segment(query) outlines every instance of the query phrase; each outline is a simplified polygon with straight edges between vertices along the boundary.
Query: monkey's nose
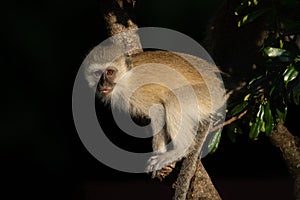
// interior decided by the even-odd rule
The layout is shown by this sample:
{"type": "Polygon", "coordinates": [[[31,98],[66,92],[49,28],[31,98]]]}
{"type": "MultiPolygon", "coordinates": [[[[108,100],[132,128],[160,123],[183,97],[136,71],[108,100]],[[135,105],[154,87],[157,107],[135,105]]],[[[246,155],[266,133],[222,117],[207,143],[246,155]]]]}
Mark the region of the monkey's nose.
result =
{"type": "Polygon", "coordinates": [[[102,74],[99,80],[99,83],[102,87],[105,81],[105,76],[102,74]]]}

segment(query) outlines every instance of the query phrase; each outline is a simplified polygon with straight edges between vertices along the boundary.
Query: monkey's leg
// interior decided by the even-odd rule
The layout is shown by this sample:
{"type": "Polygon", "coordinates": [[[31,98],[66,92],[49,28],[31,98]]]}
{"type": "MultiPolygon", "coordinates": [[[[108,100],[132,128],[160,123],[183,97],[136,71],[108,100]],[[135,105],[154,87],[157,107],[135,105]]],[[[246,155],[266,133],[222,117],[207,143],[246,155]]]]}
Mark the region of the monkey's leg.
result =
{"type": "Polygon", "coordinates": [[[193,119],[198,117],[190,116],[188,112],[181,112],[181,108],[176,100],[171,99],[165,106],[166,110],[166,130],[171,139],[171,143],[169,143],[169,147],[165,153],[162,153],[152,156],[148,161],[147,171],[156,171],[161,169],[179,160],[183,157],[187,155],[190,149],[190,147],[194,142],[194,137],[196,133],[195,127],[199,124],[193,119]]]}
{"type": "Polygon", "coordinates": [[[154,153],[160,154],[161,153],[165,153],[167,150],[166,143],[167,145],[168,138],[167,134],[164,127],[163,129],[162,129],[162,130],[157,133],[153,135],[152,146],[154,153]]]}
{"type": "Polygon", "coordinates": [[[160,154],[165,152],[168,150],[167,149],[166,145],[168,140],[168,136],[166,132],[166,128],[165,125],[166,119],[165,108],[160,104],[154,104],[150,109],[151,127],[153,136],[152,145],[153,152],[156,154],[160,154]]]}
{"type": "MultiPolygon", "coordinates": [[[[161,105],[155,105],[150,111],[151,119],[151,123],[153,134],[152,146],[154,154],[155,155],[164,154],[167,150],[167,144],[170,139],[166,131],[165,120],[166,122],[165,108],[161,105]]],[[[174,168],[176,163],[172,163],[172,165],[163,167],[162,169],[158,170],[152,172],[152,178],[157,178],[161,180],[167,176],[172,172],[174,168]]]]}
{"type": "MultiPolygon", "coordinates": [[[[167,150],[167,143],[169,140],[169,138],[165,129],[165,126],[163,129],[154,135],[153,136],[152,145],[154,153],[159,154],[165,153],[167,150]]],[[[170,174],[173,170],[175,168],[176,162],[172,163],[168,166],[166,166],[159,170],[155,171],[152,172],[152,178],[157,178],[161,180],[170,174]]]]}

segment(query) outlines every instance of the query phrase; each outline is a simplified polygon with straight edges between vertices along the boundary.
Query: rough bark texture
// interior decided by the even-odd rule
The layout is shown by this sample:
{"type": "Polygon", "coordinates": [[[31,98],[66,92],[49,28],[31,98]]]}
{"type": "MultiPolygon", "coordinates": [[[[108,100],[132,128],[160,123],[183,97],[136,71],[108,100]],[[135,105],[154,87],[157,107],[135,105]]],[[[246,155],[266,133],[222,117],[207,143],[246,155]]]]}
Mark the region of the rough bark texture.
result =
{"type": "Polygon", "coordinates": [[[196,171],[191,181],[189,189],[186,200],[221,200],[221,198],[214,186],[210,178],[203,165],[202,164],[200,159],[198,159],[196,165],[196,171]]]}
{"type": "Polygon", "coordinates": [[[101,9],[105,20],[109,36],[114,36],[110,39],[112,39],[113,44],[125,49],[128,53],[128,55],[132,55],[143,51],[141,45],[139,36],[136,32],[138,27],[134,21],[133,9],[135,2],[134,0],[120,0],[116,1],[112,0],[100,0],[101,9]]]}
{"type": "Polygon", "coordinates": [[[212,183],[210,178],[202,164],[199,158],[199,153],[202,147],[204,141],[206,137],[206,133],[209,127],[208,125],[202,124],[203,129],[199,130],[195,138],[196,143],[193,150],[183,161],[180,172],[177,179],[175,191],[174,200],[187,200],[185,199],[194,200],[202,199],[209,200],[217,200],[221,199],[213,184],[212,183]]]}
{"type": "Polygon", "coordinates": [[[294,185],[295,197],[296,200],[300,200],[300,148],[298,143],[297,145],[298,139],[298,138],[292,135],[288,130],[283,124],[284,123],[279,123],[276,130],[271,134],[270,138],[272,142],[276,147],[280,148],[280,150],[290,172],[293,177],[294,181],[294,185]]]}

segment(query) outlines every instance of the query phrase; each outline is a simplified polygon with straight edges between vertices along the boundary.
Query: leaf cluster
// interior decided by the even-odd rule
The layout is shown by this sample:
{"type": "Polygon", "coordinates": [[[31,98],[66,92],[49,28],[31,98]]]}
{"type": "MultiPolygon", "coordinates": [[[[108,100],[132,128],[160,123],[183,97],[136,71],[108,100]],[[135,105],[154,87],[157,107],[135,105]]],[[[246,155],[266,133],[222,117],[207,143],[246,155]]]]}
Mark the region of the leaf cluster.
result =
{"type": "Polygon", "coordinates": [[[244,89],[248,93],[230,111],[230,115],[234,116],[248,108],[248,117],[250,129],[249,132],[250,139],[257,139],[260,133],[263,132],[269,136],[278,121],[285,121],[289,104],[292,103],[299,105],[300,89],[300,55],[299,46],[297,46],[297,40],[300,36],[300,18],[296,15],[291,15],[286,11],[292,11],[294,8],[299,6],[299,1],[295,0],[282,1],[284,0],[262,1],[253,0],[251,1],[244,1],[235,9],[235,14],[245,13],[238,22],[237,27],[247,26],[247,24],[253,22],[263,15],[266,20],[266,35],[261,50],[257,53],[263,56],[261,63],[252,63],[262,70],[249,81],[244,89]]]}
{"type": "MultiPolygon", "coordinates": [[[[259,139],[260,134],[264,133],[269,136],[278,122],[285,121],[289,105],[294,104],[299,106],[300,101],[300,16],[298,8],[300,8],[300,2],[296,0],[241,0],[240,4],[233,10],[235,16],[239,19],[236,26],[241,28],[262,19],[265,21],[264,30],[265,36],[260,49],[257,53],[262,59],[257,63],[252,64],[259,69],[257,74],[250,78],[240,92],[242,95],[228,106],[227,118],[229,119],[243,112],[248,111],[242,120],[238,120],[226,126],[227,132],[230,139],[235,142],[238,135],[242,133],[248,133],[251,140],[255,140],[259,139]]],[[[215,150],[220,140],[218,134],[215,139],[211,141],[211,149],[215,150]]]]}

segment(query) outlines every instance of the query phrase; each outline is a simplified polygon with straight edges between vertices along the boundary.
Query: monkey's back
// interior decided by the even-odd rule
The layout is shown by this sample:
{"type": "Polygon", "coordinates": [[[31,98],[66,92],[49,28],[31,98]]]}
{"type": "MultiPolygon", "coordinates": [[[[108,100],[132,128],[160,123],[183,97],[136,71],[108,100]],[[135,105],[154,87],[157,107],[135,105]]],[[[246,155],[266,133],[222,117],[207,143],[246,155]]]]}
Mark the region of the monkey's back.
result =
{"type": "MultiPolygon", "coordinates": [[[[207,82],[202,75],[202,71],[204,71],[204,75],[209,76],[210,82],[216,88],[212,92],[220,92],[219,86],[220,80],[216,77],[212,71],[215,68],[210,68],[210,64],[203,60],[193,56],[185,54],[179,54],[163,51],[148,51],[137,54],[131,58],[133,71],[136,68],[144,65],[145,69],[141,78],[143,82],[149,76],[149,80],[153,80],[153,77],[160,77],[161,81],[154,83],[146,84],[136,90],[131,98],[132,105],[141,105],[138,107],[132,108],[137,112],[141,112],[146,114],[149,112],[149,108],[154,104],[164,104],[171,101],[179,106],[177,98],[184,97],[184,103],[190,104],[195,102],[191,93],[195,94],[197,97],[200,112],[199,114],[204,117],[210,115],[213,107],[220,107],[215,105],[211,106],[216,102],[212,102],[210,91],[207,86],[207,82]],[[174,76],[170,75],[171,71],[168,74],[168,69],[174,71],[174,76]],[[180,97],[175,94],[180,90],[180,97]],[[179,81],[184,82],[182,85],[178,84],[179,81]],[[192,93],[189,89],[193,88],[192,93]],[[199,71],[199,66],[201,70],[199,71]]],[[[131,76],[135,76],[134,72],[131,76]]]]}
{"type": "MultiPolygon", "coordinates": [[[[165,51],[147,51],[134,55],[132,58],[132,68],[142,65],[146,63],[151,67],[150,63],[164,65],[171,68],[177,72],[181,75],[185,77],[185,79],[191,83],[192,84],[204,83],[204,81],[201,75],[193,65],[186,60],[179,54],[174,53],[165,51]]],[[[161,73],[160,71],[156,71],[155,73],[161,73]]]]}

